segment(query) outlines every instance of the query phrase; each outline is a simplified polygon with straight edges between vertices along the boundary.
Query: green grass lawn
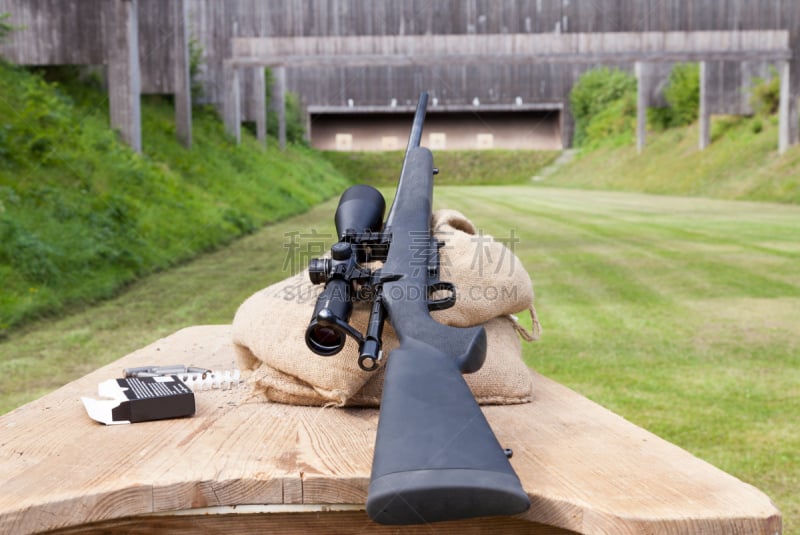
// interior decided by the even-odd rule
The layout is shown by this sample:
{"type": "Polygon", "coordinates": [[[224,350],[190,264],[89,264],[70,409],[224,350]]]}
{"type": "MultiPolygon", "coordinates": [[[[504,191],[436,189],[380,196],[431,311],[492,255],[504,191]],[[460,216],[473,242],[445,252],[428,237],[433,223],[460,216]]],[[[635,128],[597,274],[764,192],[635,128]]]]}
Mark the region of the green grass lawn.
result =
{"type": "MultiPolygon", "coordinates": [[[[540,342],[525,347],[525,360],[532,367],[765,491],[783,511],[785,533],[800,529],[800,340],[800,206],[524,186],[446,186],[436,188],[436,204],[462,210],[490,235],[519,238],[515,250],[530,272],[537,291],[536,305],[545,331],[540,342]]],[[[0,345],[0,412],[6,411],[175,330],[193,324],[230,322],[238,304],[257,289],[286,276],[286,245],[290,232],[331,231],[334,199],[305,214],[271,226],[190,263],[140,281],[121,296],[80,313],[53,321],[32,324],[11,333],[0,345]]]]}

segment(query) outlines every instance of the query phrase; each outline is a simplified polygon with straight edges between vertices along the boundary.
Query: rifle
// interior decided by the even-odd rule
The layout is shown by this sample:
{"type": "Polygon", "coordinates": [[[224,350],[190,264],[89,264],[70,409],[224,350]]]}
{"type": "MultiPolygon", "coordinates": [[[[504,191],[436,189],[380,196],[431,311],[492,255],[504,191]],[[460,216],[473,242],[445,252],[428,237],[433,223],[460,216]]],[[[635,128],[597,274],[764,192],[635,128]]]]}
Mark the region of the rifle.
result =
{"type": "Polygon", "coordinates": [[[485,360],[486,334],[483,327],[456,328],[439,324],[428,312],[455,304],[455,286],[439,280],[439,249],[442,244],[431,234],[431,218],[434,168],[431,151],[420,146],[428,95],[422,92],[418,103],[393,204],[384,223],[385,200],[379,191],[367,185],[352,186],[342,194],[334,218],[339,241],[332,246],[330,258],[311,259],[308,271],[313,284],[324,283],[305,336],[309,349],[324,357],[340,352],[348,335],[358,342],[360,367],[365,370],[376,370],[383,355],[381,338],[384,321],[389,319],[400,341],[387,363],[366,510],[372,520],[385,524],[415,524],[482,516],[509,515],[525,512],[531,504],[508,460],[508,452],[502,449],[461,374],[478,371],[485,360]],[[355,299],[371,301],[370,319],[364,335],[348,324],[355,299]],[[377,260],[383,263],[378,269],[367,267],[377,260]]]}

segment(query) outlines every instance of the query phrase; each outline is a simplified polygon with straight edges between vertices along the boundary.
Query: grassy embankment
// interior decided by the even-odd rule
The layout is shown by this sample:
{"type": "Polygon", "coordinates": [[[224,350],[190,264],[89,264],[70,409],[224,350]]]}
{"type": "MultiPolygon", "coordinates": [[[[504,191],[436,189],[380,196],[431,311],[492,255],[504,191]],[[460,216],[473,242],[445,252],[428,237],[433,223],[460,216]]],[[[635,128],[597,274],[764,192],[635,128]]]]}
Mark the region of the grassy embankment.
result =
{"type": "Polygon", "coordinates": [[[29,319],[59,312],[115,294],[121,287],[149,273],[175,265],[273,221],[295,214],[339,192],[347,182],[324,160],[311,150],[292,145],[283,155],[273,148],[265,152],[247,134],[239,147],[227,136],[212,110],[194,109],[194,147],[189,151],[176,142],[173,107],[163,98],[145,98],[142,107],[144,154],[134,154],[108,127],[108,106],[105,94],[90,84],[53,84],[24,70],[0,63],[0,277],[0,333],[29,319]]]}
{"type": "MultiPolygon", "coordinates": [[[[527,183],[541,169],[554,161],[560,153],[556,151],[542,151],[538,152],[499,150],[488,151],[434,151],[434,164],[441,172],[435,176],[435,185],[472,185],[517,184],[527,183]]],[[[354,181],[372,184],[378,186],[393,186],[397,181],[403,156],[403,151],[381,152],[343,152],[327,151],[322,154],[343,174],[354,181]]]]}
{"type": "Polygon", "coordinates": [[[769,201],[800,204],[800,151],[795,146],[784,155],[777,155],[777,117],[772,116],[765,118],[721,117],[712,120],[712,147],[704,151],[697,150],[698,139],[697,126],[693,125],[649,134],[647,145],[642,154],[638,154],[634,143],[619,146],[602,146],[578,155],[574,161],[561,169],[544,183],[551,186],[661,193],[742,200],[769,201]]]}

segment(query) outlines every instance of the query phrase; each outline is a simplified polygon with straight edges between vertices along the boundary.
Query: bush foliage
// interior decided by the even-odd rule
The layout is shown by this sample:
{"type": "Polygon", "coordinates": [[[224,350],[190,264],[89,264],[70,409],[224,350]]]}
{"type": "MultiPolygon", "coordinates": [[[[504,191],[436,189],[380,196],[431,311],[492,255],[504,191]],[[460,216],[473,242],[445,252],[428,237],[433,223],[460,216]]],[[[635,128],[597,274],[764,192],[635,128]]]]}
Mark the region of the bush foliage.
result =
{"type": "Polygon", "coordinates": [[[752,85],[750,99],[749,101],[755,115],[771,115],[777,113],[780,102],[780,78],[776,70],[773,67],[770,78],[755,78],[752,85]]]}
{"type": "Polygon", "coordinates": [[[3,43],[13,30],[14,32],[15,27],[7,22],[11,14],[7,13],[0,13],[0,43],[3,43]]]}
{"type": "Polygon", "coordinates": [[[648,113],[648,120],[651,126],[659,130],[687,125],[697,120],[699,112],[700,87],[699,80],[699,65],[695,63],[684,63],[673,66],[664,94],[669,107],[663,108],[649,108],[648,113]]]}
{"type": "Polygon", "coordinates": [[[575,123],[574,145],[584,146],[611,136],[632,133],[636,114],[635,100],[636,96],[636,80],[634,76],[621,70],[602,67],[588,71],[581,76],[570,93],[570,103],[575,123]]]}

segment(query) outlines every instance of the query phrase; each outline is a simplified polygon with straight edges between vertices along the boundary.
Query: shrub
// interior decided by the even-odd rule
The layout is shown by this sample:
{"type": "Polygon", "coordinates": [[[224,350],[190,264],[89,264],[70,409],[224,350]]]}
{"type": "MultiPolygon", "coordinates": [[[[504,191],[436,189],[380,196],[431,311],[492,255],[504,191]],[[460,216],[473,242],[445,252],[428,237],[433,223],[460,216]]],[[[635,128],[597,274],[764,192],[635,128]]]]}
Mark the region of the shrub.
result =
{"type": "Polygon", "coordinates": [[[663,108],[655,108],[648,110],[648,119],[651,125],[658,129],[664,129],[687,125],[697,120],[699,112],[700,87],[699,80],[699,65],[695,63],[676,64],[670,75],[668,83],[664,91],[664,96],[670,106],[663,108]]]}
{"type": "Polygon", "coordinates": [[[204,63],[204,51],[199,41],[193,36],[191,36],[188,43],[189,53],[189,64],[190,86],[190,91],[193,102],[201,99],[204,95],[204,87],[202,81],[199,77],[204,63]]]}
{"type": "Polygon", "coordinates": [[[631,135],[635,131],[636,117],[636,97],[630,93],[611,103],[590,120],[586,128],[586,144],[591,146],[597,144],[611,145],[626,144],[631,141],[631,135]]]}
{"type": "MultiPolygon", "coordinates": [[[[301,104],[298,96],[291,92],[287,92],[285,98],[285,105],[286,133],[287,143],[300,144],[306,145],[305,134],[305,120],[301,104]]],[[[267,114],[267,133],[274,137],[278,137],[278,121],[276,113],[269,110],[267,114]]],[[[274,82],[274,77],[270,69],[265,69],[265,76],[267,100],[268,106],[271,106],[272,98],[272,89],[274,82]]]]}
{"type": "Polygon", "coordinates": [[[7,22],[8,18],[10,17],[10,13],[0,13],[0,43],[3,43],[10,33],[16,29],[16,28],[7,22]]]}
{"type": "Polygon", "coordinates": [[[665,97],[673,112],[671,126],[678,126],[690,124],[698,118],[700,90],[699,79],[699,65],[695,63],[676,64],[671,73],[668,85],[665,90],[665,97]]]}
{"type": "Polygon", "coordinates": [[[770,77],[766,79],[756,77],[751,88],[751,93],[749,101],[755,115],[771,115],[778,111],[780,100],[780,78],[776,70],[772,68],[770,77]]]}
{"type": "Polygon", "coordinates": [[[586,72],[582,75],[573,88],[570,94],[570,103],[572,112],[575,119],[575,131],[574,142],[576,146],[584,145],[592,141],[589,132],[609,132],[620,133],[620,129],[628,128],[628,122],[625,117],[635,117],[635,99],[637,83],[635,77],[630,74],[617,69],[611,69],[603,67],[586,72]],[[632,110],[630,104],[620,104],[621,101],[634,103],[632,110]],[[600,124],[589,126],[594,120],[598,120],[600,124]],[[615,117],[615,113],[622,113],[628,115],[615,117]],[[615,111],[608,111],[613,107],[615,111]]]}

